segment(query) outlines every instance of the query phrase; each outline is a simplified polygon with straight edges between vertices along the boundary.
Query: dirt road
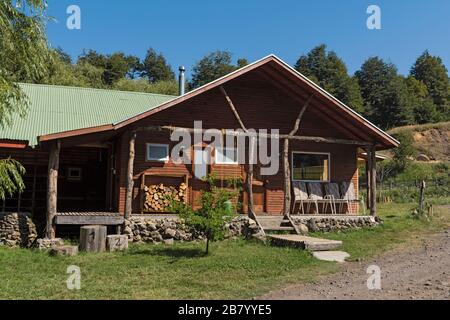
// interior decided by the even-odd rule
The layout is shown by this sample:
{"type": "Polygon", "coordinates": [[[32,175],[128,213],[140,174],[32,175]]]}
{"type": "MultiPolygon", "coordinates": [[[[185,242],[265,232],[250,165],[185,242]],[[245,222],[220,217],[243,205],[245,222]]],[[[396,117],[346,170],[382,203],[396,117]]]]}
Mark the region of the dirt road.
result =
{"type": "Polygon", "coordinates": [[[362,263],[355,262],[345,263],[342,272],[323,278],[314,284],[293,285],[282,290],[269,293],[259,298],[266,299],[443,299],[450,300],[450,230],[423,240],[421,245],[392,252],[383,255],[374,260],[362,263]],[[381,290],[368,290],[367,285],[367,279],[371,276],[366,272],[369,265],[378,265],[381,270],[381,290]]]}

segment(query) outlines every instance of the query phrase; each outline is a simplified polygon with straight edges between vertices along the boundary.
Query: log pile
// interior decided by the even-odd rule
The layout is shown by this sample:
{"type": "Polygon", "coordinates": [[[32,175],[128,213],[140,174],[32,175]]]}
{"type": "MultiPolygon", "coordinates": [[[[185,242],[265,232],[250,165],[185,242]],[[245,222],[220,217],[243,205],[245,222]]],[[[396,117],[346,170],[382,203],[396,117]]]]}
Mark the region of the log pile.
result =
{"type": "Polygon", "coordinates": [[[162,184],[146,186],[144,188],[145,195],[144,200],[144,211],[149,212],[163,212],[170,203],[170,199],[177,201],[184,202],[186,201],[187,191],[187,186],[185,183],[181,183],[179,187],[171,186],[166,186],[162,184]]]}

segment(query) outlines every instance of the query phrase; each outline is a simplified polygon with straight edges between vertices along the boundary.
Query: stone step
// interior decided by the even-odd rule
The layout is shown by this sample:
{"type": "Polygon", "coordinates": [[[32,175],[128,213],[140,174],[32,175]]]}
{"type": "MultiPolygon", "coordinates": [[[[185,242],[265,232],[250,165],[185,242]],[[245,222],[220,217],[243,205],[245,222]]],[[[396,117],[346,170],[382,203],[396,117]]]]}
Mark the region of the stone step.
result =
{"type": "Polygon", "coordinates": [[[290,234],[288,235],[267,235],[273,244],[283,246],[290,246],[308,250],[313,251],[332,251],[337,249],[342,246],[342,241],[333,240],[317,238],[299,235],[290,234]]]}

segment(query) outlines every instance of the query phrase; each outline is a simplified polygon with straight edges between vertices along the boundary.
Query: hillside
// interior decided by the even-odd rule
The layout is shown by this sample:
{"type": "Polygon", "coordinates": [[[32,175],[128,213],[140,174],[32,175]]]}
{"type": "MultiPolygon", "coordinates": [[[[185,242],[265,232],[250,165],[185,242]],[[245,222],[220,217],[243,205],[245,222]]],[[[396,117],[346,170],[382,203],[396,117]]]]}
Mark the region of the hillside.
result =
{"type": "Polygon", "coordinates": [[[394,135],[401,132],[404,133],[410,133],[414,141],[414,147],[416,148],[418,156],[417,160],[427,161],[428,159],[433,161],[450,161],[450,122],[443,122],[439,123],[419,125],[415,125],[399,127],[389,130],[388,133],[394,135]]]}

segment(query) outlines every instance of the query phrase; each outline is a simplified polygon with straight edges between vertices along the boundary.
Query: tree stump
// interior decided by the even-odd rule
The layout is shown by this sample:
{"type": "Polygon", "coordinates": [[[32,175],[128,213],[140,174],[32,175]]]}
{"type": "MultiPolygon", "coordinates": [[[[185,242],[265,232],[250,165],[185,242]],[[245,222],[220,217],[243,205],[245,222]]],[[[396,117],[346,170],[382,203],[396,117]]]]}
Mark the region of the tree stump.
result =
{"type": "Polygon", "coordinates": [[[112,252],[116,251],[120,251],[128,249],[128,239],[127,235],[108,235],[107,238],[106,247],[107,245],[107,251],[112,252]]]}
{"type": "Polygon", "coordinates": [[[82,226],[80,230],[80,250],[84,251],[93,252],[101,252],[105,251],[106,247],[106,240],[107,230],[106,226],[94,225],[88,226],[82,226]]]}

